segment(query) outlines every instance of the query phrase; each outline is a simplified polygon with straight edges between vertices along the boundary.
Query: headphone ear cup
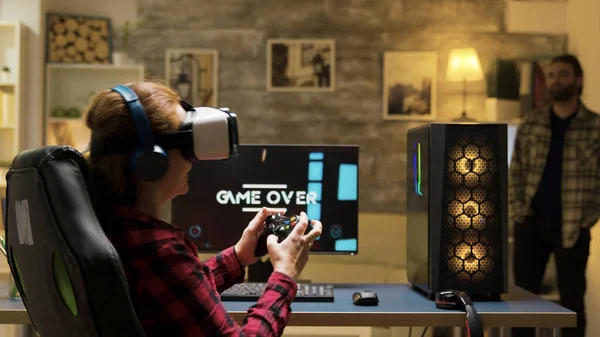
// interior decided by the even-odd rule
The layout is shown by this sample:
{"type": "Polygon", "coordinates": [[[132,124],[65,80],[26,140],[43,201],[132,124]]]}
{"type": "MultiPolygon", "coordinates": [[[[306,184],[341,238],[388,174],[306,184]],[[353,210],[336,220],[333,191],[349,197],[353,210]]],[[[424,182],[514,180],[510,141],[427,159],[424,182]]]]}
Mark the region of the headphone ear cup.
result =
{"type": "Polygon", "coordinates": [[[454,294],[449,292],[443,291],[445,292],[440,292],[436,293],[435,300],[435,304],[436,308],[447,310],[462,310],[462,306],[459,298],[454,294]]]}
{"type": "Polygon", "coordinates": [[[461,310],[461,307],[459,303],[443,301],[436,301],[435,304],[436,308],[440,309],[449,310],[461,310]]]}
{"type": "Polygon", "coordinates": [[[167,173],[169,166],[168,156],[164,150],[159,146],[155,144],[153,151],[145,151],[141,148],[136,150],[131,157],[131,162],[132,170],[137,177],[145,181],[156,181],[161,179],[167,173]]]}

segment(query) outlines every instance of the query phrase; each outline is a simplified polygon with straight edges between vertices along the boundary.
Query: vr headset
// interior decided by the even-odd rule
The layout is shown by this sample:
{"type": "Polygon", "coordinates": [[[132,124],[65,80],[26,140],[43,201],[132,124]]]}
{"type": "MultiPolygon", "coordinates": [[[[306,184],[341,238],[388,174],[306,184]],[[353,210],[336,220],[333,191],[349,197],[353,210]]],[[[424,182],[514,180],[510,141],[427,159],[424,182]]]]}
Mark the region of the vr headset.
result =
{"type": "Polygon", "coordinates": [[[176,148],[180,149],[184,157],[189,161],[202,160],[223,160],[237,155],[239,142],[238,137],[237,116],[226,108],[194,107],[183,101],[179,104],[186,110],[186,115],[178,130],[167,134],[154,135],[151,129],[149,120],[137,95],[132,89],[124,85],[111,88],[122,96],[135,124],[139,140],[137,144],[126,143],[117,138],[101,139],[92,133],[90,145],[90,156],[96,156],[104,154],[133,153],[131,157],[131,166],[134,173],[143,180],[154,181],[161,179],[166,173],[168,169],[168,159],[165,150],[176,148]]]}

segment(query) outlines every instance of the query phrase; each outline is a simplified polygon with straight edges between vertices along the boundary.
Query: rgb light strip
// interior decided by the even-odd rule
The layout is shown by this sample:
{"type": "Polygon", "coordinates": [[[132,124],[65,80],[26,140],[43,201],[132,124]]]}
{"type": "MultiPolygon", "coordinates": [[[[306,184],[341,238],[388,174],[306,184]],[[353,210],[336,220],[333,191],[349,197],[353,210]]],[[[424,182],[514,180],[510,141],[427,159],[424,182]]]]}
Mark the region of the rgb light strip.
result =
{"type": "Polygon", "coordinates": [[[415,192],[419,195],[423,195],[421,191],[421,180],[422,182],[421,175],[421,147],[420,143],[416,143],[414,147],[417,147],[417,152],[414,154],[413,159],[413,168],[414,166],[413,174],[414,178],[415,192]]]}

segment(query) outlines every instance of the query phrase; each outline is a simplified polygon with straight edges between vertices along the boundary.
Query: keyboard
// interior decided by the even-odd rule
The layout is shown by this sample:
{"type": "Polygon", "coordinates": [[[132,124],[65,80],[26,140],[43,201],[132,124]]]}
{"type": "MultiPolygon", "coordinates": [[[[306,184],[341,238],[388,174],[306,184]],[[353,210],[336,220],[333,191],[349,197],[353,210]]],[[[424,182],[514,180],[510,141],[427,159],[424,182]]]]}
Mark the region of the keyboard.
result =
{"type": "MultiPolygon", "coordinates": [[[[262,294],[267,283],[255,282],[247,282],[245,283],[238,283],[221,293],[221,301],[249,301],[256,302],[262,294]]],[[[299,283],[296,297],[293,302],[334,302],[334,286],[329,284],[310,284],[312,283],[302,284],[299,283]]]]}

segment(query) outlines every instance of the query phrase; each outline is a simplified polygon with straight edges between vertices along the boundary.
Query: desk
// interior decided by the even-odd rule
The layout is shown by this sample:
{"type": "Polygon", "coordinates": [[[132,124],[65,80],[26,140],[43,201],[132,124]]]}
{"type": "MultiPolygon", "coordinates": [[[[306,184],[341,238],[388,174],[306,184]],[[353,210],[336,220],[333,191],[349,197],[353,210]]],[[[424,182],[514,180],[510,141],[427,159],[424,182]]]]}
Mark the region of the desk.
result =
{"type": "MultiPolygon", "coordinates": [[[[463,312],[437,309],[431,300],[413,290],[406,284],[336,284],[334,292],[335,303],[293,303],[289,326],[402,326],[457,327],[465,325],[463,312]],[[353,292],[366,289],[376,291],[379,298],[379,305],[370,307],[353,306],[351,298],[353,292]]],[[[482,319],[483,327],[525,327],[548,328],[576,327],[576,316],[574,312],[517,287],[511,287],[508,294],[502,296],[503,301],[493,302],[476,302],[475,306],[482,319]]],[[[245,316],[247,309],[253,304],[249,302],[223,302],[226,308],[236,321],[241,322],[245,316]]]]}
{"type": "MultiPolygon", "coordinates": [[[[335,303],[293,303],[289,326],[404,326],[455,327],[464,326],[464,313],[459,311],[451,311],[436,309],[432,301],[413,290],[406,284],[335,284],[335,303]],[[363,307],[353,305],[351,299],[353,292],[366,289],[376,291],[379,298],[379,306],[363,307]]],[[[495,302],[476,302],[475,307],[481,316],[484,327],[526,327],[551,328],[572,327],[576,326],[576,313],[517,287],[511,287],[510,292],[502,297],[503,301],[495,302]]],[[[7,284],[0,284],[0,324],[31,324],[29,318],[22,302],[7,299],[7,284]]],[[[224,302],[225,307],[237,322],[241,323],[253,302],[224,302]]],[[[32,335],[30,329],[25,328],[22,336],[32,335]]]]}
{"type": "Polygon", "coordinates": [[[18,337],[36,337],[37,335],[31,324],[31,322],[23,303],[19,300],[12,300],[8,298],[8,282],[5,280],[0,281],[0,324],[8,324],[21,325],[17,330],[18,337]]]}

